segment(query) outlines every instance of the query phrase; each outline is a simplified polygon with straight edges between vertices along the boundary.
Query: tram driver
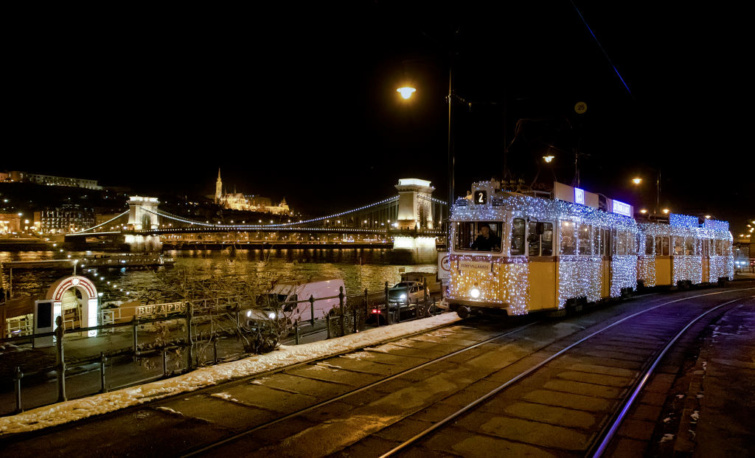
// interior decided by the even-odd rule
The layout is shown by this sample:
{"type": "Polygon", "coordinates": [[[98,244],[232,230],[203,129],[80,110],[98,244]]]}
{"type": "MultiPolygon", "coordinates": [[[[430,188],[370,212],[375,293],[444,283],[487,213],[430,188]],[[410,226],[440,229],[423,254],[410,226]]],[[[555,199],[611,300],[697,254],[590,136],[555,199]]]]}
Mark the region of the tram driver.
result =
{"type": "Polygon", "coordinates": [[[481,251],[499,251],[500,249],[501,242],[500,238],[491,232],[489,224],[485,223],[481,223],[479,226],[479,233],[472,245],[470,249],[481,251]]]}

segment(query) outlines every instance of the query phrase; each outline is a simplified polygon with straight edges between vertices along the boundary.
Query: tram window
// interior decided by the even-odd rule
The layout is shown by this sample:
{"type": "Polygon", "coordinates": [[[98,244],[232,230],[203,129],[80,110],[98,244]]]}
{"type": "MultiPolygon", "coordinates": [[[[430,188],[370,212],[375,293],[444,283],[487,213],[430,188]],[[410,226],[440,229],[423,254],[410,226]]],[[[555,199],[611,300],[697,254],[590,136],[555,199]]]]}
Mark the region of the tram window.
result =
{"type": "Polygon", "coordinates": [[[578,237],[578,251],[580,255],[592,255],[592,249],[590,241],[591,229],[591,225],[580,225],[577,231],[578,237]]]}
{"type": "Polygon", "coordinates": [[[673,254],[676,256],[680,256],[684,254],[683,239],[683,238],[679,236],[675,236],[674,238],[673,236],[673,254]]]}
{"type": "Polygon", "coordinates": [[[610,243],[610,229],[600,228],[596,228],[594,241],[595,249],[594,254],[601,256],[610,256],[611,252],[610,251],[611,244],[610,243]]]}
{"type": "Polygon", "coordinates": [[[510,254],[513,256],[518,255],[525,255],[525,220],[521,218],[515,218],[512,223],[511,248],[510,254]]]}
{"type": "Polygon", "coordinates": [[[602,255],[601,244],[601,229],[597,227],[594,227],[593,234],[593,253],[596,255],[602,255]]]}
{"type": "Polygon", "coordinates": [[[561,242],[560,253],[563,255],[574,255],[576,252],[576,247],[575,226],[573,222],[569,221],[561,221],[561,242]]]}
{"type": "Polygon", "coordinates": [[[657,242],[656,255],[669,256],[670,254],[670,237],[658,237],[657,242]]]}
{"type": "Polygon", "coordinates": [[[627,236],[626,238],[627,233],[624,231],[617,231],[615,241],[616,255],[627,255],[627,236]]]}
{"type": "Polygon", "coordinates": [[[528,243],[528,252],[530,256],[540,256],[541,241],[541,237],[538,231],[538,224],[541,224],[540,228],[542,232],[542,223],[533,222],[529,222],[528,227],[528,233],[527,237],[528,243]]]}
{"type": "Polygon", "coordinates": [[[695,247],[694,238],[690,237],[686,237],[688,238],[685,238],[685,255],[695,255],[695,247]]]}
{"type": "Polygon", "coordinates": [[[646,235],[645,246],[645,254],[650,256],[653,255],[654,242],[653,237],[652,235],[646,235]]]}
{"type": "Polygon", "coordinates": [[[528,251],[530,256],[552,256],[553,228],[553,223],[535,222],[529,222],[528,227],[528,234],[527,238],[528,242],[528,251]]]}
{"type": "Polygon", "coordinates": [[[547,222],[543,224],[543,233],[541,237],[542,241],[542,256],[553,256],[553,224],[547,222]]]}
{"type": "Polygon", "coordinates": [[[716,240],[716,255],[718,256],[722,256],[724,251],[724,247],[723,242],[722,240],[716,240]]]}
{"type": "Polygon", "coordinates": [[[456,228],[455,249],[459,251],[489,251],[500,252],[501,248],[501,236],[502,224],[499,222],[458,222],[456,228]]]}

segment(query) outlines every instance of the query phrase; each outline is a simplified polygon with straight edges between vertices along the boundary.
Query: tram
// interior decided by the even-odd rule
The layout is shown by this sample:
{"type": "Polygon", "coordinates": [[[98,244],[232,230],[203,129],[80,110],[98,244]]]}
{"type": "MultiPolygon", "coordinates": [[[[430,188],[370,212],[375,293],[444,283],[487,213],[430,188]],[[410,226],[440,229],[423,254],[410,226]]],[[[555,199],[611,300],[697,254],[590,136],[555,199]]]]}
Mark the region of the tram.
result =
{"type": "Polygon", "coordinates": [[[553,195],[547,197],[502,191],[495,181],[474,183],[468,198],[457,200],[451,211],[449,259],[450,274],[447,301],[451,310],[455,310],[463,318],[478,312],[495,312],[517,315],[543,310],[558,311],[573,305],[619,297],[637,289],[638,285],[695,284],[733,278],[732,237],[722,221],[708,228],[693,227],[689,216],[680,225],[674,218],[671,225],[637,223],[633,217],[633,208],[625,203],[559,183],[555,184],[553,195]],[[680,254],[665,254],[664,247],[672,250],[690,243],[693,248],[680,254]]]}
{"type": "Polygon", "coordinates": [[[638,283],[639,287],[672,286],[688,287],[692,285],[717,283],[722,284],[733,277],[734,266],[733,247],[733,238],[728,229],[728,223],[719,221],[707,220],[700,226],[696,217],[671,214],[669,224],[643,223],[639,225],[641,236],[639,240],[638,269],[638,283]]]}

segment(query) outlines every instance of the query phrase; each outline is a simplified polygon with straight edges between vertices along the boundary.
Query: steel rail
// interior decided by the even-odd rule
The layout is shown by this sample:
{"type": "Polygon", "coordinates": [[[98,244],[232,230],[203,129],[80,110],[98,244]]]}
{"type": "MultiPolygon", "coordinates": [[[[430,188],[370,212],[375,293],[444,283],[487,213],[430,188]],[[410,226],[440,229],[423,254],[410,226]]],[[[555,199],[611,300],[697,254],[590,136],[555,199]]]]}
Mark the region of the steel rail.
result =
{"type": "Polygon", "coordinates": [[[589,335],[566,347],[539,363],[500,385],[459,410],[455,412],[422,431],[380,456],[380,458],[385,458],[391,456],[413,444],[424,437],[486,401],[517,382],[529,376],[555,359],[586,341],[628,320],[656,309],[672,304],[696,298],[716,295],[749,290],[754,288],[746,288],[737,290],[717,292],[682,298],[660,304],[625,317],[589,335]]]}
{"type": "Polygon", "coordinates": [[[660,351],[651,365],[642,376],[640,380],[636,385],[631,395],[626,398],[619,412],[615,417],[611,425],[603,435],[597,447],[593,447],[594,451],[592,457],[601,457],[606,450],[624,419],[655,370],[657,366],[666,354],[675,344],[680,337],[693,325],[698,321],[707,315],[721,308],[731,304],[745,299],[740,298],[726,302],[704,312],[692,320],[668,342],[666,346],[660,351]]]}
{"type": "Polygon", "coordinates": [[[184,457],[190,457],[199,455],[218,447],[234,441],[261,429],[289,419],[353,395],[370,389],[431,365],[479,347],[483,345],[521,331],[539,322],[535,321],[489,338],[467,347],[455,351],[446,355],[431,360],[414,367],[402,371],[364,386],[291,413],[271,421],[261,424],[242,432],[233,435],[211,444],[182,455],[184,457]]]}

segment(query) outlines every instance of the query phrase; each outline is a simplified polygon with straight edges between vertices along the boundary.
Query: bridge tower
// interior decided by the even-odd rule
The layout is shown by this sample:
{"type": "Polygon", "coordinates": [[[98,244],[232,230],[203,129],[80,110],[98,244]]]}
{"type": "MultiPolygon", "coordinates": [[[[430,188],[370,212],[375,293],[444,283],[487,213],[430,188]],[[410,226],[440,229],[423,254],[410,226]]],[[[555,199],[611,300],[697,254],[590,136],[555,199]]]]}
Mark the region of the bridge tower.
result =
{"type": "Polygon", "coordinates": [[[431,200],[431,195],[435,188],[431,186],[429,181],[417,179],[399,179],[399,183],[395,186],[399,193],[398,220],[398,228],[403,230],[424,229],[433,229],[433,219],[431,200]]]}
{"type": "Polygon", "coordinates": [[[159,203],[157,198],[135,196],[131,196],[129,202],[129,213],[128,230],[142,230],[157,229],[159,226],[158,219],[156,214],[159,203]]]}
{"type": "MultiPolygon", "coordinates": [[[[159,228],[157,209],[159,202],[157,198],[151,197],[131,196],[129,202],[129,218],[127,227],[129,231],[145,231],[157,229],[159,228]]],[[[162,244],[158,235],[151,235],[131,234],[126,236],[126,243],[131,246],[131,251],[160,251],[162,248],[162,244]]]]}
{"type": "Polygon", "coordinates": [[[434,188],[429,181],[411,178],[406,179],[400,179],[396,187],[399,193],[397,226],[400,231],[409,231],[402,235],[394,236],[394,244],[393,251],[401,257],[408,255],[413,263],[420,263],[437,262],[437,250],[434,236],[421,235],[423,230],[432,230],[434,226],[434,218],[431,197],[434,188]]]}

